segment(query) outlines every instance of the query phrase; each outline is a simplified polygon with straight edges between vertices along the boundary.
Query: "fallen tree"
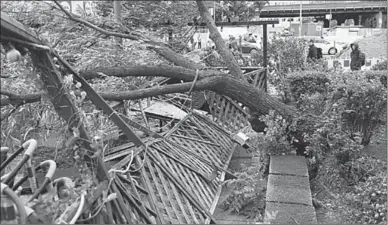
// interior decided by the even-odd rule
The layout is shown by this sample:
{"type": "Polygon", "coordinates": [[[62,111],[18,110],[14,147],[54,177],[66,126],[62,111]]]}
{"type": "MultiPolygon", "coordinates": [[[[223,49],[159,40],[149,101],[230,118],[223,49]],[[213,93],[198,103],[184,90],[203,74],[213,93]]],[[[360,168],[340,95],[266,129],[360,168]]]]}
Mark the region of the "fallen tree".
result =
{"type": "MultiPolygon", "coordinates": [[[[241,70],[237,63],[230,52],[226,47],[211,17],[202,1],[196,1],[202,16],[205,20],[211,34],[210,36],[216,44],[218,53],[227,61],[230,74],[224,73],[207,68],[200,64],[196,63],[173,51],[165,45],[161,45],[152,41],[147,43],[151,44],[150,48],[154,49],[159,54],[178,66],[159,66],[155,67],[137,66],[129,68],[101,68],[88,71],[82,71],[80,74],[86,79],[91,79],[103,75],[120,77],[135,76],[153,76],[166,77],[183,80],[186,83],[168,85],[118,93],[110,92],[99,93],[102,98],[109,101],[140,99],[164,94],[188,92],[191,88],[194,91],[210,90],[229,97],[241,103],[249,108],[254,117],[268,114],[271,109],[292,123],[293,118],[298,117],[298,113],[295,109],[284,104],[260,90],[256,89],[241,78],[241,70]],[[193,82],[197,76],[197,82],[193,82]]],[[[138,36],[124,35],[119,35],[114,32],[102,31],[91,24],[77,17],[66,11],[57,3],[58,7],[71,19],[111,36],[115,36],[123,38],[128,38],[136,41],[145,39],[138,36]]],[[[25,100],[29,102],[39,101],[41,93],[24,96],[19,96],[15,94],[7,95],[10,97],[1,100],[1,105],[19,103],[25,100]]],[[[256,131],[264,131],[262,127],[256,131]]]]}

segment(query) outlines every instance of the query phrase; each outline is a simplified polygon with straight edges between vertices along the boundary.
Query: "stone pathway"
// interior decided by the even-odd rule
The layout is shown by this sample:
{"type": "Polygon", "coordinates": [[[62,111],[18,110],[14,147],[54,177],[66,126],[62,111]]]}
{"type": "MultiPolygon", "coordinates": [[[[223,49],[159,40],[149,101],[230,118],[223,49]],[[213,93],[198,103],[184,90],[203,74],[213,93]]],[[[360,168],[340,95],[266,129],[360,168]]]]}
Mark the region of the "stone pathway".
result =
{"type": "Polygon", "coordinates": [[[312,199],[309,181],[309,177],[305,158],[301,156],[271,156],[269,176],[267,185],[266,202],[266,215],[264,221],[276,224],[317,224],[315,210],[312,204],[312,199]]]}

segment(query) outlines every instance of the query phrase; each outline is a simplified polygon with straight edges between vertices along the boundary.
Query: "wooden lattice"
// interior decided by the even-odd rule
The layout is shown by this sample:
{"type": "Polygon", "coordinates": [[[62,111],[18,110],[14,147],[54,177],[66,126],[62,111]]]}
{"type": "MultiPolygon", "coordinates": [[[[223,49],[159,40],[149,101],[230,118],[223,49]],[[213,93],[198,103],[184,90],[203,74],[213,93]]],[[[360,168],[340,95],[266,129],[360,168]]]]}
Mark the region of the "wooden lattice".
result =
{"type": "Polygon", "coordinates": [[[212,118],[214,122],[223,127],[230,132],[234,132],[243,128],[250,124],[248,120],[249,115],[237,102],[226,96],[217,94],[213,92],[208,92],[207,97],[212,118]]]}
{"type": "Polygon", "coordinates": [[[243,77],[251,84],[255,87],[258,88],[265,90],[266,83],[265,68],[261,69],[250,72],[243,74],[243,77]]]}
{"type": "Polygon", "coordinates": [[[211,216],[217,203],[221,191],[221,187],[225,174],[224,174],[233,153],[233,143],[228,133],[206,117],[190,112],[186,117],[178,122],[163,138],[146,141],[148,147],[145,149],[141,147],[136,147],[132,144],[126,144],[110,150],[105,155],[105,162],[127,155],[112,168],[117,169],[123,169],[131,162],[131,171],[141,167],[136,173],[131,173],[133,181],[119,177],[122,183],[117,186],[127,188],[128,193],[132,193],[134,199],[138,199],[142,202],[135,210],[132,205],[128,205],[130,216],[134,223],[190,224],[201,224],[215,222],[211,216]],[[150,218],[146,222],[143,218],[150,218]]]}
{"type": "MultiPolygon", "coordinates": [[[[237,102],[226,96],[218,94],[214,92],[208,91],[206,95],[213,121],[227,130],[231,132],[235,132],[242,129],[249,125],[249,120],[248,122],[249,115],[243,108],[243,106],[237,102]]],[[[243,75],[246,80],[250,83],[257,88],[264,89],[266,84],[266,79],[264,75],[265,70],[263,69],[250,72],[243,75]]]]}

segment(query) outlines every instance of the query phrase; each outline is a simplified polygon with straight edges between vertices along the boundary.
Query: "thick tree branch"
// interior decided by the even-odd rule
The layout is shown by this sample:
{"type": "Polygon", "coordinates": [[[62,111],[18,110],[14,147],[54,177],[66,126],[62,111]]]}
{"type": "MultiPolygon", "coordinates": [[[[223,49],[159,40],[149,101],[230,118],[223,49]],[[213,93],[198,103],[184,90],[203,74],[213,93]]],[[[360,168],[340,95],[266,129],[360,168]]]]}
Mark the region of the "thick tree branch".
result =
{"type": "MultiPolygon", "coordinates": [[[[186,83],[174,84],[155,87],[137,90],[125,92],[117,93],[106,93],[108,92],[99,93],[105,100],[112,101],[129,100],[133,100],[145,98],[162,95],[166,94],[179,93],[184,93],[189,91],[193,84],[193,82],[188,82],[186,83]]],[[[197,81],[194,85],[193,90],[198,91],[204,90],[208,90],[217,83],[217,78],[206,78],[201,81],[197,81]]]]}
{"type": "MultiPolygon", "coordinates": [[[[156,66],[143,66],[123,67],[97,68],[92,70],[84,71],[79,72],[86,80],[105,76],[126,77],[133,77],[137,76],[152,77],[156,76],[159,77],[164,77],[182,80],[185,81],[193,81],[195,77],[195,71],[178,66],[162,65],[156,66]]],[[[199,80],[205,77],[218,75],[221,76],[226,76],[228,75],[218,71],[201,70],[199,73],[199,80]]]]}
{"type": "Polygon", "coordinates": [[[232,53],[227,49],[226,45],[219,32],[213,19],[208,10],[207,6],[206,6],[204,1],[200,0],[197,0],[197,5],[201,15],[202,19],[204,19],[206,23],[210,33],[210,37],[214,42],[216,46],[216,48],[218,52],[226,63],[229,70],[232,75],[238,78],[242,78],[242,72],[238,64],[238,63],[232,53]]]}
{"type": "Polygon", "coordinates": [[[197,63],[186,57],[180,54],[175,52],[169,48],[163,47],[151,46],[148,48],[152,49],[160,55],[162,56],[171,62],[173,62],[175,65],[190,69],[200,69],[205,68],[205,65],[198,63],[197,63]]]}
{"type": "Polygon", "coordinates": [[[7,98],[1,98],[0,102],[0,106],[2,107],[9,104],[16,105],[21,104],[32,103],[40,101],[43,93],[37,93],[25,95],[19,95],[5,90],[1,90],[1,94],[3,95],[7,95],[9,97],[7,98]]]}
{"type": "MultiPolygon", "coordinates": [[[[251,85],[239,79],[237,79],[229,75],[215,75],[211,76],[207,76],[203,77],[197,81],[193,88],[193,91],[199,91],[208,90],[213,91],[219,94],[225,95],[247,106],[252,110],[256,112],[260,115],[264,115],[268,114],[270,110],[274,110],[285,118],[290,119],[294,118],[297,114],[297,111],[293,108],[286,105],[278,101],[267,94],[263,91],[256,89],[251,85]]],[[[193,82],[187,82],[187,83],[167,85],[131,91],[116,93],[111,93],[107,92],[99,93],[103,99],[111,101],[132,100],[156,96],[165,94],[189,92],[193,82]]],[[[27,102],[39,101],[41,93],[29,95],[29,101],[27,102]]],[[[195,71],[192,70],[192,75],[195,76],[195,71]]]]}

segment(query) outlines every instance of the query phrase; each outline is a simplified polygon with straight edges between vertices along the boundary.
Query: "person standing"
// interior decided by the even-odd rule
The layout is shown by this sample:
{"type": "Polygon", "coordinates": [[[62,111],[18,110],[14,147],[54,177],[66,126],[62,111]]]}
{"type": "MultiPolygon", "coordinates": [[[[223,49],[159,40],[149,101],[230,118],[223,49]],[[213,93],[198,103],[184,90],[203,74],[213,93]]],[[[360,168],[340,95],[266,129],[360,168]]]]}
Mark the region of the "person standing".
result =
{"type": "Polygon", "coordinates": [[[313,60],[313,59],[317,59],[318,57],[318,51],[315,45],[314,44],[313,40],[311,40],[313,39],[309,40],[309,46],[308,59],[313,60]]]}
{"type": "Polygon", "coordinates": [[[198,45],[198,49],[201,49],[201,35],[198,35],[197,39],[198,45]]]}
{"type": "Polygon", "coordinates": [[[365,64],[365,54],[361,52],[357,43],[352,43],[350,46],[352,50],[350,56],[351,60],[350,65],[350,69],[353,71],[360,70],[362,66],[366,65],[365,64]]]}

